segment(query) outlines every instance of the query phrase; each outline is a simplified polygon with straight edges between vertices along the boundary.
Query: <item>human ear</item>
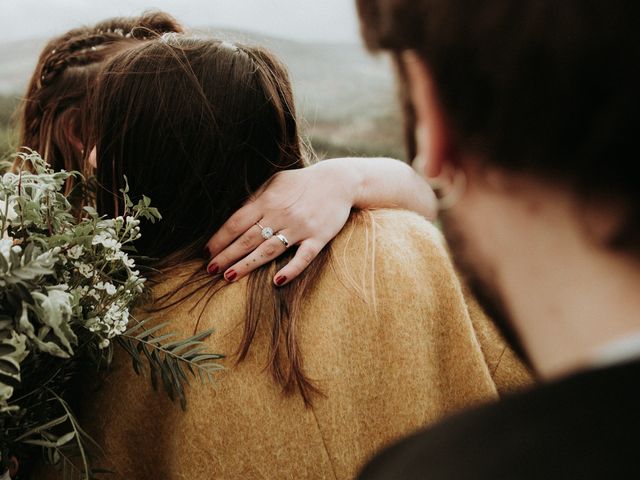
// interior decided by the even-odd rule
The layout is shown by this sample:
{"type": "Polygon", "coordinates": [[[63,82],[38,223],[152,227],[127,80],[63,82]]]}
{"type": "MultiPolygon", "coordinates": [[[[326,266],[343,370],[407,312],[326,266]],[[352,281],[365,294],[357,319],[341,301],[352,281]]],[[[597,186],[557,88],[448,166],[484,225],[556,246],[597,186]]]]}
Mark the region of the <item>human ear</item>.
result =
{"type": "Polygon", "coordinates": [[[95,145],[90,152],[88,157],[88,161],[91,166],[95,169],[97,169],[97,151],[95,145]]]}
{"type": "Polygon", "coordinates": [[[435,178],[444,170],[449,159],[450,147],[449,132],[445,121],[443,112],[437,97],[431,74],[425,62],[413,51],[406,51],[401,55],[409,85],[411,99],[416,118],[416,129],[415,134],[418,154],[421,158],[421,164],[424,175],[428,178],[435,178]]]}

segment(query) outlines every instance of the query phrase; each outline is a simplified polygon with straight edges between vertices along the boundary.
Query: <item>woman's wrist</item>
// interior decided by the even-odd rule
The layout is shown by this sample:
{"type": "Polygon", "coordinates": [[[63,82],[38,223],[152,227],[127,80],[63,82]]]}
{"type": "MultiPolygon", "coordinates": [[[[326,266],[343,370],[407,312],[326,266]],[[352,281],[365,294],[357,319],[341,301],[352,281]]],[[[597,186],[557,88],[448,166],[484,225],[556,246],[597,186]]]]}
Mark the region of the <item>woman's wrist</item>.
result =
{"type": "Polygon", "coordinates": [[[333,163],[331,167],[335,170],[333,181],[340,177],[340,181],[347,190],[346,194],[354,208],[399,208],[414,211],[431,220],[435,218],[437,213],[437,203],[435,195],[427,182],[408,165],[402,161],[389,158],[341,158],[324,161],[333,163]]]}
{"type": "Polygon", "coordinates": [[[363,199],[369,194],[366,191],[369,180],[366,170],[362,168],[358,158],[352,157],[339,158],[323,160],[311,167],[325,170],[326,180],[339,187],[339,196],[352,207],[359,208],[367,208],[363,204],[363,199]]]}

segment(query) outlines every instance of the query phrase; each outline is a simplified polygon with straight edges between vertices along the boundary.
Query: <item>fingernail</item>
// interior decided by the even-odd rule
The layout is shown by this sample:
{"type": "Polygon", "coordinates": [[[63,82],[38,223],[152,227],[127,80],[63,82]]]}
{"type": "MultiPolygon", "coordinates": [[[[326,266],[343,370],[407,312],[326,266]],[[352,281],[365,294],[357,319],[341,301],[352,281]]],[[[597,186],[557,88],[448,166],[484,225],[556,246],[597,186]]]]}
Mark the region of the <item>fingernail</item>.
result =
{"type": "Polygon", "coordinates": [[[207,259],[209,259],[211,258],[211,254],[208,246],[206,244],[205,247],[203,249],[203,257],[207,259]]]}
{"type": "Polygon", "coordinates": [[[219,269],[218,265],[214,263],[210,265],[209,265],[207,270],[209,274],[215,275],[214,274],[218,273],[219,269]]]}
{"type": "Polygon", "coordinates": [[[235,271],[231,270],[227,272],[225,276],[227,281],[232,281],[237,277],[237,273],[235,271]]]}
{"type": "Polygon", "coordinates": [[[278,276],[275,281],[276,285],[279,286],[280,286],[286,282],[287,278],[286,276],[278,276]]]}

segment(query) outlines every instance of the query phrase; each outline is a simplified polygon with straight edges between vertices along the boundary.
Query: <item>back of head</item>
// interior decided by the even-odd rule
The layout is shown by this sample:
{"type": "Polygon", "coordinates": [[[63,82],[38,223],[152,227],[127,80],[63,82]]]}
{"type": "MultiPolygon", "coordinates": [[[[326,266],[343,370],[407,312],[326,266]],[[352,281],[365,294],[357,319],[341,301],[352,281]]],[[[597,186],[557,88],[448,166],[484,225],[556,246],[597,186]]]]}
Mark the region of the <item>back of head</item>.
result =
{"type": "Polygon", "coordinates": [[[83,144],[86,139],[85,116],[87,105],[87,99],[101,64],[122,49],[166,32],[182,32],[182,27],[169,15],[162,12],[150,12],[138,17],[124,17],[108,19],[93,26],[77,28],[49,41],[42,51],[21,106],[19,125],[20,145],[36,150],[45,158],[54,169],[83,170],[83,144]]]}
{"type": "Polygon", "coordinates": [[[364,38],[370,48],[391,50],[398,60],[403,51],[412,50],[426,63],[435,83],[435,89],[453,136],[453,147],[467,156],[509,172],[523,173],[572,191],[584,202],[610,203],[624,218],[616,235],[610,238],[611,245],[640,258],[640,190],[637,186],[640,164],[634,159],[635,135],[634,121],[640,107],[637,89],[640,82],[640,42],[638,26],[640,4],[634,0],[590,1],[581,0],[553,1],[493,0],[478,2],[459,0],[357,0],[364,38]]]}
{"type": "Polygon", "coordinates": [[[286,71],[273,55],[261,48],[235,45],[219,41],[168,35],[127,50],[114,58],[101,74],[94,104],[94,136],[97,152],[99,181],[98,208],[102,213],[121,214],[123,205],[119,193],[126,174],[132,197],[149,196],[163,215],[163,222],[147,226],[139,247],[146,255],[162,259],[179,253],[181,261],[201,257],[206,239],[256,190],[276,172],[303,166],[291,89],[286,71]]]}
{"type": "MultiPolygon", "coordinates": [[[[203,248],[210,235],[254,192],[275,173],[304,166],[290,83],[286,70],[271,53],[261,48],[236,45],[218,41],[168,35],[123,52],[112,60],[101,73],[94,100],[93,140],[96,146],[99,186],[97,207],[102,214],[122,214],[123,206],[120,190],[126,174],[132,199],[147,195],[163,215],[162,221],[143,225],[143,234],[136,246],[142,254],[158,259],[156,266],[162,271],[202,257],[203,248]]],[[[276,266],[273,262],[258,269],[248,278],[243,339],[237,353],[237,362],[246,358],[260,322],[269,321],[270,331],[268,364],[273,376],[285,393],[300,392],[307,404],[316,388],[305,374],[298,344],[297,325],[303,299],[319,277],[327,257],[326,248],[295,284],[275,289],[270,279],[276,266]]],[[[205,308],[211,295],[227,284],[220,276],[212,277],[205,273],[204,267],[186,284],[196,283],[193,293],[175,292],[159,299],[151,308],[160,309],[178,304],[194,293],[203,292],[205,308]]]]}

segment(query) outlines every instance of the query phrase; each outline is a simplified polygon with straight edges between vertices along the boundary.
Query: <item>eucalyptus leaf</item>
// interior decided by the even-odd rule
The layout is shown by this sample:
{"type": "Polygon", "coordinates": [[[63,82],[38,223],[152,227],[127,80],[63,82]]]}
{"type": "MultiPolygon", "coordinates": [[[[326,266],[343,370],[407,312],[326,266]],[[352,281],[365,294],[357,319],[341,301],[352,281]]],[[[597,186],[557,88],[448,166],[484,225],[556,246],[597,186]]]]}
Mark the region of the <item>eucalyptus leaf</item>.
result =
{"type": "Polygon", "coordinates": [[[101,449],[81,427],[68,403],[72,383],[80,372],[90,373],[109,369],[116,344],[132,359],[132,367],[137,374],[148,374],[154,388],[162,386],[167,395],[185,408],[190,376],[207,383],[222,366],[214,361],[223,357],[208,351],[203,340],[212,333],[208,331],[183,339],[171,332],[171,324],[148,318],[140,321],[130,314],[145,300],[145,279],[139,271],[155,271],[140,264],[152,260],[137,254],[134,244],[139,237],[141,220],[158,221],[162,217],[147,196],[132,201],[126,177],[122,191],[122,215],[114,218],[102,216],[90,205],[76,212],[64,194],[65,185],[72,180],[78,185],[90,183],[76,172],[55,171],[35,152],[26,148],[17,154],[12,170],[0,174],[0,429],[0,454],[43,451],[18,460],[27,464],[38,456],[60,467],[64,479],[91,479],[100,471],[91,464],[92,451],[101,449]]]}

